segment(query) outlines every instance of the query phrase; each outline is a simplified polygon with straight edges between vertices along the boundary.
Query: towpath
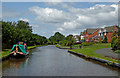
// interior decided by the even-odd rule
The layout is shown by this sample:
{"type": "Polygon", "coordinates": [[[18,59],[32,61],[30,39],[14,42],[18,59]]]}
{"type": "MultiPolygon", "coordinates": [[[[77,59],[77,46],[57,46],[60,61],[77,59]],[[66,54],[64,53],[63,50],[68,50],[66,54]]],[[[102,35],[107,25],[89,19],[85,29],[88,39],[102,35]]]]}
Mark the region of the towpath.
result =
{"type": "Polygon", "coordinates": [[[120,53],[118,54],[119,53],[114,53],[112,50],[112,48],[102,48],[104,49],[99,49],[95,51],[95,53],[103,55],[107,57],[115,58],[116,59],[120,59],[120,53]]]}

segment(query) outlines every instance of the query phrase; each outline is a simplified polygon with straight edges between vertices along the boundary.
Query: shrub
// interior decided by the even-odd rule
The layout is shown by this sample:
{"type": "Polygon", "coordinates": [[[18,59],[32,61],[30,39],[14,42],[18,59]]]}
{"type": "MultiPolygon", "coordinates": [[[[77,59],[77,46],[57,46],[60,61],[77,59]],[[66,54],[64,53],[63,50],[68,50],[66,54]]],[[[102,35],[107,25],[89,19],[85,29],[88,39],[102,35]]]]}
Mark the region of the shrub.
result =
{"type": "Polygon", "coordinates": [[[107,43],[107,38],[106,35],[103,41],[103,43],[107,43]]]}
{"type": "Polygon", "coordinates": [[[111,48],[113,46],[115,39],[116,41],[116,36],[114,36],[113,38],[112,36],[111,43],[111,48]]]}
{"type": "Polygon", "coordinates": [[[119,37],[114,36],[111,41],[111,46],[113,50],[118,50],[120,46],[119,43],[120,45],[120,41],[119,37]]]}
{"type": "Polygon", "coordinates": [[[93,44],[93,42],[83,42],[82,45],[84,46],[88,46],[93,44]]]}
{"type": "Polygon", "coordinates": [[[67,42],[66,40],[61,40],[63,41],[59,41],[59,45],[66,46],[67,42]]]}
{"type": "Polygon", "coordinates": [[[59,45],[62,45],[62,41],[59,41],[59,45]]]}
{"type": "Polygon", "coordinates": [[[115,50],[117,51],[113,51],[116,53],[120,53],[120,50],[115,50]]]}

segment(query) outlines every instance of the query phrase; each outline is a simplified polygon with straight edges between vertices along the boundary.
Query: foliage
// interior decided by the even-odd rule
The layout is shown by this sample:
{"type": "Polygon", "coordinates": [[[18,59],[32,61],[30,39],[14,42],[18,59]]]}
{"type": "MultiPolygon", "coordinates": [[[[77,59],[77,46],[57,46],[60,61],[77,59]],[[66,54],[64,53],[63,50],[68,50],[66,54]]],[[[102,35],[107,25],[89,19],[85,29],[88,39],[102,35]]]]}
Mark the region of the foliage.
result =
{"type": "Polygon", "coordinates": [[[103,41],[103,43],[107,43],[107,37],[106,35],[103,41]]]}
{"type": "Polygon", "coordinates": [[[111,46],[113,50],[117,50],[120,49],[120,36],[117,35],[119,34],[113,34],[113,36],[111,40],[111,46]]]}
{"type": "Polygon", "coordinates": [[[117,51],[113,51],[116,53],[120,53],[120,50],[115,50],[117,51]]]}
{"type": "Polygon", "coordinates": [[[59,43],[59,41],[61,41],[65,39],[65,36],[58,32],[57,31],[54,35],[49,38],[49,39],[52,45],[53,43],[53,45],[59,43]]]}
{"type": "Polygon", "coordinates": [[[83,41],[82,46],[88,46],[94,44],[93,42],[84,42],[83,41]]]}
{"type": "Polygon", "coordinates": [[[8,48],[12,48],[12,45],[15,44],[20,41],[26,42],[28,46],[41,45],[43,45],[47,43],[47,38],[46,37],[35,34],[32,33],[32,27],[28,25],[30,24],[27,22],[22,21],[14,22],[9,22],[1,21],[2,23],[2,47],[3,49],[8,48]]]}
{"type": "Polygon", "coordinates": [[[75,42],[75,38],[74,40],[73,35],[69,35],[66,37],[58,32],[56,32],[55,35],[50,37],[49,39],[51,42],[51,44],[58,44],[62,46],[69,46],[74,44],[75,42]]]}
{"type": "Polygon", "coordinates": [[[119,26],[118,32],[118,36],[120,36],[120,28],[119,26]]]}
{"type": "Polygon", "coordinates": [[[66,46],[68,42],[66,41],[68,40],[64,40],[60,42],[60,45],[65,46],[66,46]]]}
{"type": "Polygon", "coordinates": [[[79,34],[78,38],[79,42],[81,40],[81,36],[79,34]]]}
{"type": "Polygon", "coordinates": [[[66,46],[69,46],[74,45],[75,41],[75,38],[74,40],[73,35],[69,35],[65,38],[66,42],[66,46]]]}
{"type": "Polygon", "coordinates": [[[67,46],[56,45],[56,47],[60,48],[69,49],[71,47],[67,46]]]}

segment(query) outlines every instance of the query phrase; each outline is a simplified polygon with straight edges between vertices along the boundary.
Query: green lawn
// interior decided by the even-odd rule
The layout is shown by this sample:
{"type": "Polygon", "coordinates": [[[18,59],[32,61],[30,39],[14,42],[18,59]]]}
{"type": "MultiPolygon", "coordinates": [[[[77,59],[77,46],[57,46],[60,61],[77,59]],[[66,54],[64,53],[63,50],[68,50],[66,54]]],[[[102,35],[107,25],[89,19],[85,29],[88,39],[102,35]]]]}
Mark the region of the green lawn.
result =
{"type": "Polygon", "coordinates": [[[67,46],[56,45],[56,47],[61,48],[66,48],[67,49],[71,47],[67,46]]]}
{"type": "Polygon", "coordinates": [[[71,51],[83,54],[84,55],[89,57],[89,56],[98,58],[103,59],[114,62],[119,63],[120,63],[120,61],[116,60],[106,57],[105,57],[102,55],[95,53],[94,51],[98,49],[106,48],[110,48],[110,43],[98,43],[88,46],[83,46],[82,49],[72,49],[68,51],[71,51]]]}
{"type": "Polygon", "coordinates": [[[11,51],[1,51],[0,54],[0,58],[4,57],[10,54],[8,53],[11,51]]]}
{"type": "MultiPolygon", "coordinates": [[[[28,49],[34,48],[38,46],[36,45],[34,46],[28,46],[28,49]]],[[[39,44],[39,46],[40,46],[40,45],[39,44]]]]}
{"type": "MultiPolygon", "coordinates": [[[[56,45],[56,47],[69,49],[71,47],[69,46],[68,46],[56,45]]],[[[73,45],[72,48],[79,48],[81,44],[76,44],[78,45],[73,45]]],[[[85,47],[87,46],[83,46],[81,47],[85,47]]]]}

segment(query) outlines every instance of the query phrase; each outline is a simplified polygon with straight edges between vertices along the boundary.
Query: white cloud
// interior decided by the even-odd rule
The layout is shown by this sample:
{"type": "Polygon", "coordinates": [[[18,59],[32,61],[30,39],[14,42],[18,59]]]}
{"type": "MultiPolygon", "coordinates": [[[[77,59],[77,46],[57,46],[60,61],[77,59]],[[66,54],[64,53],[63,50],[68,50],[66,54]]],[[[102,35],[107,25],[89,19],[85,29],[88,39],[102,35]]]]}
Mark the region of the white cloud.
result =
{"type": "Polygon", "coordinates": [[[81,26],[80,23],[79,23],[75,21],[70,21],[72,22],[63,22],[65,23],[61,26],[65,29],[69,29],[72,30],[76,28],[78,28],[78,26],[81,26]]]}
{"type": "Polygon", "coordinates": [[[118,18],[117,20],[118,14],[117,15],[118,8],[117,10],[118,6],[117,8],[118,5],[114,4],[110,5],[106,5],[98,4],[94,6],[89,8],[83,9],[77,8],[73,8],[69,9],[70,12],[77,15],[78,17],[75,21],[80,23],[82,26],[86,27],[91,26],[89,27],[94,26],[109,25],[113,24],[117,24],[117,22],[118,18]]]}
{"type": "Polygon", "coordinates": [[[61,27],[57,28],[58,31],[63,31],[65,30],[61,27]]]}
{"type": "Polygon", "coordinates": [[[29,8],[30,11],[37,15],[38,16],[34,19],[37,21],[44,23],[50,23],[57,26],[56,30],[54,32],[56,31],[65,32],[68,30],[69,30],[69,32],[73,30],[82,29],[90,28],[95,27],[103,27],[104,25],[108,26],[106,25],[113,25],[118,23],[118,18],[117,20],[118,14],[118,5],[114,4],[110,5],[97,4],[89,8],[76,8],[68,6],[67,4],[63,3],[62,8],[66,9],[69,11],[67,12],[64,10],[60,10],[52,8],[41,8],[37,6],[36,6],[29,8]]]}
{"type": "Polygon", "coordinates": [[[25,19],[22,18],[18,19],[26,22],[29,22],[29,20],[25,18],[25,19]]]}
{"type": "Polygon", "coordinates": [[[72,33],[72,35],[79,35],[79,33],[72,33]]]}
{"type": "Polygon", "coordinates": [[[49,23],[57,23],[64,22],[64,21],[69,19],[69,18],[68,14],[67,14],[61,10],[54,9],[50,8],[41,8],[37,6],[35,6],[28,9],[30,10],[30,11],[37,15],[37,16],[35,20],[37,21],[41,21],[49,23]]]}

